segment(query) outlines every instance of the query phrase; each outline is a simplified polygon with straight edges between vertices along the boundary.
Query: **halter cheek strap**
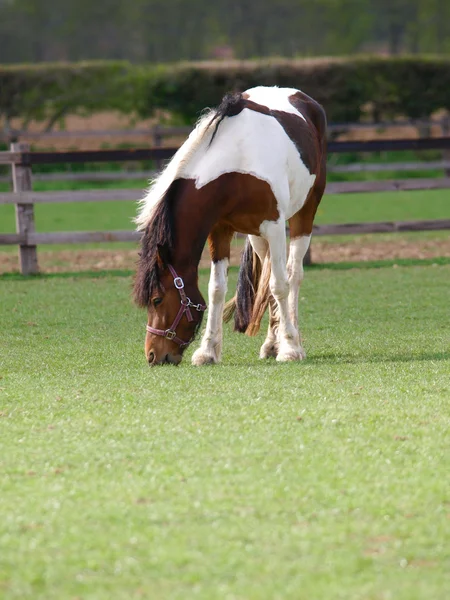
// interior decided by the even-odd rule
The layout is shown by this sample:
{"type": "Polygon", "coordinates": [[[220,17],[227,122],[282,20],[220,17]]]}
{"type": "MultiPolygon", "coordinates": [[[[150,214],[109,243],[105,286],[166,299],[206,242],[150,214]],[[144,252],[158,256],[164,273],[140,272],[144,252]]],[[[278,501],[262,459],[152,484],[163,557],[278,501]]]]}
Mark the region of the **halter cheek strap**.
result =
{"type": "Polygon", "coordinates": [[[176,328],[185,313],[188,322],[192,322],[194,320],[190,309],[191,307],[200,312],[206,311],[207,305],[195,304],[186,296],[184,289],[184,282],[182,278],[178,276],[174,268],[170,265],[167,265],[174,279],[174,284],[180,295],[181,301],[180,299],[181,306],[173,323],[169,329],[163,330],[154,328],[146,324],[146,330],[152,334],[164,337],[176,343],[181,347],[189,345],[192,340],[192,338],[188,341],[184,341],[176,336],[176,328]]]}

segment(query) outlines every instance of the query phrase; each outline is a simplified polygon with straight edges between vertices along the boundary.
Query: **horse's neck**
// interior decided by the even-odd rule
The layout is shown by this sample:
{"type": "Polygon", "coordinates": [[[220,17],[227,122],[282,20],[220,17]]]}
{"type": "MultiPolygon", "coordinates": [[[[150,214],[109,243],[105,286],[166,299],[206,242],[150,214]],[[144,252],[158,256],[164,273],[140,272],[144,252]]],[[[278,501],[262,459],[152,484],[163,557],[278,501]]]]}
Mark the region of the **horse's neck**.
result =
{"type": "Polygon", "coordinates": [[[193,211],[189,209],[189,203],[185,202],[183,206],[174,215],[174,247],[172,252],[174,265],[177,265],[181,271],[188,269],[194,269],[197,271],[202,254],[210,229],[212,225],[205,219],[200,222],[192,217],[193,211]]]}

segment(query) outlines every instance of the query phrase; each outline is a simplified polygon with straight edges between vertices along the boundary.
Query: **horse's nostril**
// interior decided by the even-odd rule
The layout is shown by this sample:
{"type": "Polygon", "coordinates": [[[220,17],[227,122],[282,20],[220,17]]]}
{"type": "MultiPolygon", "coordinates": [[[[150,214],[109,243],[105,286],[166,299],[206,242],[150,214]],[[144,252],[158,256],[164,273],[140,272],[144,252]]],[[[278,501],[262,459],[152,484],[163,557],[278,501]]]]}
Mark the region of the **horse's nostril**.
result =
{"type": "Polygon", "coordinates": [[[155,359],[155,355],[154,352],[149,352],[147,359],[148,359],[148,363],[151,364],[153,363],[155,359]]]}

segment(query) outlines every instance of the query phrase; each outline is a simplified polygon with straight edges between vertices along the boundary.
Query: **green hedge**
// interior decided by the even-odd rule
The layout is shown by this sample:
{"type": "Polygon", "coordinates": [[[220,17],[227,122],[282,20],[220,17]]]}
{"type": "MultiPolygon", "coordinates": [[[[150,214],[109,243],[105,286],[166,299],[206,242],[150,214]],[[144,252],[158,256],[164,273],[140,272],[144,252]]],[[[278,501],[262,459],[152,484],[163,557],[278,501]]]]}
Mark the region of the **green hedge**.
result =
{"type": "Polygon", "coordinates": [[[142,105],[137,108],[141,115],[149,115],[157,108],[164,108],[179,115],[187,120],[192,121],[204,106],[214,106],[226,90],[241,90],[258,85],[275,85],[300,88],[320,102],[326,108],[329,122],[357,122],[366,117],[377,121],[402,116],[414,119],[431,116],[437,109],[450,109],[450,59],[434,58],[390,58],[369,57],[352,59],[274,60],[220,63],[191,63],[155,68],[143,86],[145,95],[141,99],[142,105]]]}
{"type": "Polygon", "coordinates": [[[109,62],[0,67],[0,114],[29,118],[56,119],[59,114],[78,112],[90,113],[102,110],[118,110],[124,113],[147,117],[159,110],[167,111],[183,122],[193,122],[205,106],[215,106],[227,90],[241,90],[258,85],[276,85],[300,88],[321,102],[326,109],[330,122],[357,122],[365,118],[379,121],[400,116],[414,119],[430,117],[438,109],[450,109],[450,58],[420,57],[387,58],[375,57],[358,57],[337,59],[288,60],[281,59],[246,61],[214,62],[134,66],[125,62],[109,62]]]}
{"type": "Polygon", "coordinates": [[[68,63],[8,66],[0,66],[0,115],[7,118],[18,117],[39,120],[55,119],[66,114],[81,113],[91,114],[100,110],[109,109],[132,113],[136,111],[135,105],[143,93],[132,89],[131,83],[137,79],[132,75],[133,69],[128,62],[96,62],[68,63]]]}

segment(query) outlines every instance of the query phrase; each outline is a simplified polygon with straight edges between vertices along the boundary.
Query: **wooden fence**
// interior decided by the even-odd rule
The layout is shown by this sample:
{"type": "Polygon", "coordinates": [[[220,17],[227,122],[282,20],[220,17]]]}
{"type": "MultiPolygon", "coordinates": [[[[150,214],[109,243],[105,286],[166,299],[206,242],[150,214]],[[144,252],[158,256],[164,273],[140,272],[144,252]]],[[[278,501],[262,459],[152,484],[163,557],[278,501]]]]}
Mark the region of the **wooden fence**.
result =
{"type": "MultiPolygon", "coordinates": [[[[174,155],[176,148],[155,148],[131,150],[104,150],[69,152],[31,152],[27,143],[13,143],[10,152],[0,152],[0,164],[12,164],[13,193],[0,193],[0,204],[14,204],[16,216],[16,234],[0,234],[0,244],[10,244],[19,245],[20,268],[22,274],[38,274],[37,245],[42,244],[131,241],[137,241],[140,235],[134,231],[68,232],[40,233],[35,231],[34,208],[35,203],[96,202],[116,200],[136,201],[141,195],[138,190],[104,190],[37,192],[32,191],[32,164],[76,162],[96,162],[152,160],[164,161],[174,155]]],[[[345,224],[314,226],[314,235],[332,235],[410,231],[420,231],[450,229],[450,218],[441,220],[345,224]]],[[[345,193],[408,190],[425,190],[450,188],[450,176],[432,179],[411,179],[328,183],[326,195],[345,193]]],[[[398,140],[329,142],[329,152],[366,152],[392,150],[450,149],[450,137],[398,140]]]]}
{"type": "MultiPolygon", "coordinates": [[[[11,129],[0,131],[0,142],[14,143],[33,140],[69,139],[114,137],[131,138],[141,137],[151,140],[154,147],[160,147],[163,143],[164,138],[175,137],[185,137],[192,131],[192,126],[185,126],[173,127],[156,124],[150,128],[134,129],[80,130],[51,130],[35,131],[11,129]]],[[[450,114],[438,119],[421,119],[417,120],[405,119],[382,122],[332,123],[328,124],[327,129],[330,136],[348,133],[350,131],[376,130],[382,132],[400,128],[412,128],[420,132],[428,132],[437,128],[445,137],[450,131],[450,114]]]]}
{"type": "MultiPolygon", "coordinates": [[[[188,126],[174,127],[162,126],[157,124],[147,129],[118,129],[98,130],[24,131],[16,130],[0,131],[0,141],[15,143],[22,141],[30,142],[34,140],[49,142],[53,140],[66,139],[75,145],[82,139],[98,139],[108,137],[136,140],[140,138],[151,142],[153,149],[164,147],[164,139],[175,138],[185,138],[190,132],[192,128],[188,126]]],[[[376,130],[377,135],[401,128],[411,128],[419,132],[421,137],[426,137],[423,132],[439,131],[444,138],[450,134],[450,114],[438,119],[402,120],[375,123],[371,122],[357,123],[328,123],[328,135],[330,139],[340,135],[355,131],[376,130]]],[[[425,162],[381,164],[363,164],[337,165],[329,164],[328,172],[350,173],[366,171],[395,171],[444,170],[446,175],[450,176],[450,150],[443,155],[444,160],[425,163],[425,162]]],[[[129,170],[119,172],[110,171],[39,173],[33,175],[34,181],[83,181],[87,182],[144,179],[152,177],[155,173],[129,170]]],[[[155,159],[157,171],[162,167],[162,159],[155,159]]],[[[9,182],[10,178],[6,176],[0,176],[0,182],[9,182]]]]}

